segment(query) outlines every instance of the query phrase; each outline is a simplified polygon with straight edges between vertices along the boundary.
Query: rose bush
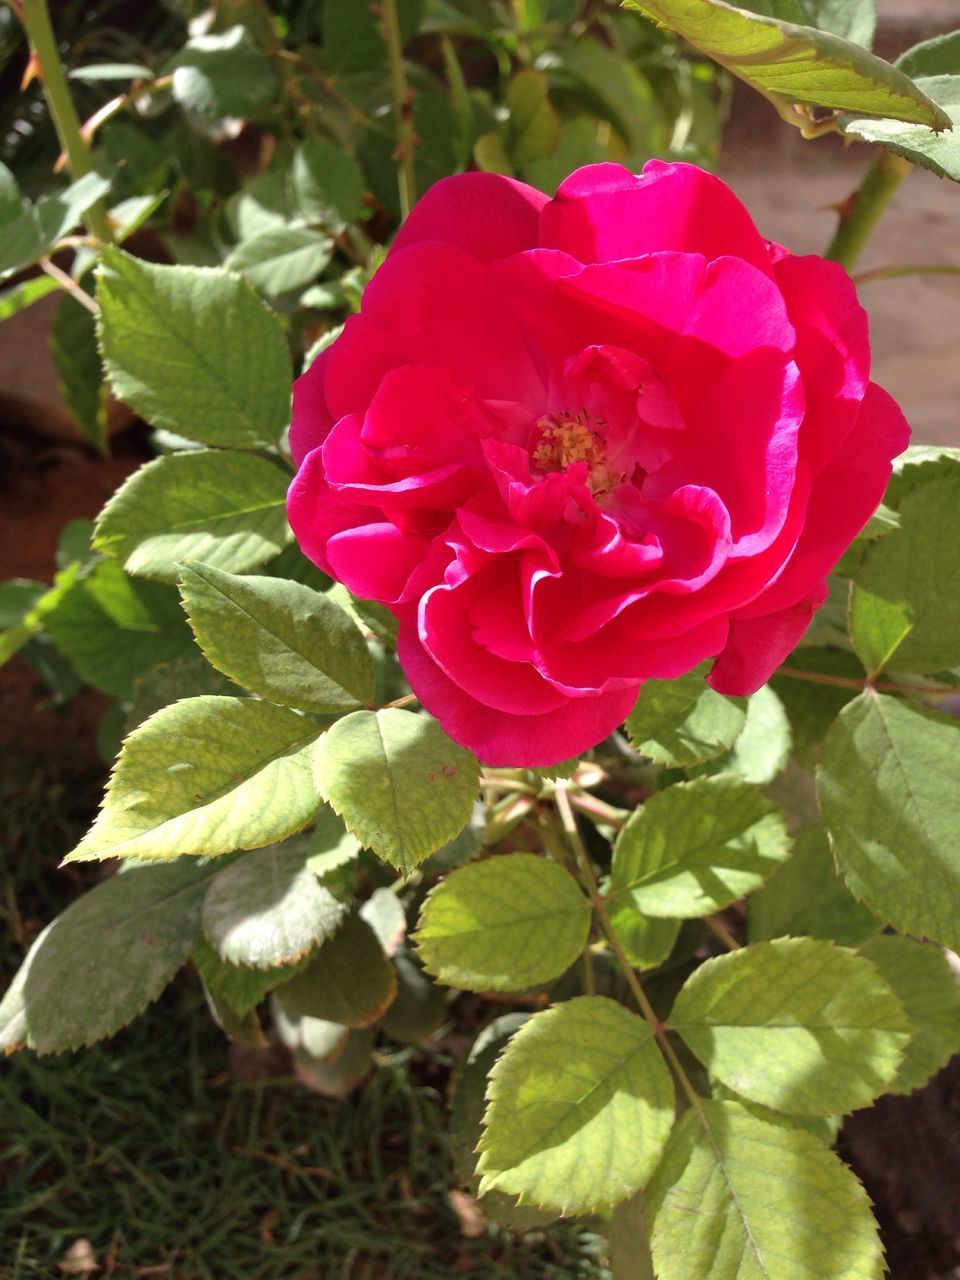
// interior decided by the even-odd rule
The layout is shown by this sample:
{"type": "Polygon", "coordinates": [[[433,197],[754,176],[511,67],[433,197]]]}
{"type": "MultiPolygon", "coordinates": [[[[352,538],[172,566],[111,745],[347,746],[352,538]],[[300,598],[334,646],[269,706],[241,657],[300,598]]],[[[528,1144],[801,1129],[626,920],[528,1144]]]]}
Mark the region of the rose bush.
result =
{"type": "Polygon", "coordinates": [[[639,177],[614,164],[591,165],[566,178],[554,199],[504,177],[472,172],[433,186],[406,222],[355,316],[296,384],[291,445],[299,469],[289,495],[290,522],[306,555],[357,595],[384,603],[399,620],[398,655],[413,690],[453,737],[494,765],[546,766],[591,748],[624,720],[644,679],[676,677],[713,657],[709,683],[721,693],[748,694],[763,684],[799,640],[825,594],[825,576],[874,510],[909,432],[897,405],[869,379],[868,323],[844,268],[815,256],[798,257],[763,239],[743,206],[719,179],[689,165],[652,161],[639,177]]]}

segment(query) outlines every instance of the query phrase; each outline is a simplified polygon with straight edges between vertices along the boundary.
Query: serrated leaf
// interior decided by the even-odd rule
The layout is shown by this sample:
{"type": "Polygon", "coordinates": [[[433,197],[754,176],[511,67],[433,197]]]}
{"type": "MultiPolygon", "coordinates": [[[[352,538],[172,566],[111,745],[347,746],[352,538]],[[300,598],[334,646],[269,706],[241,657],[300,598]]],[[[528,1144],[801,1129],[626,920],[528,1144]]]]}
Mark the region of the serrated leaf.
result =
{"type": "Polygon", "coordinates": [[[336,931],[348,911],[305,865],[306,841],[300,839],[251,852],[220,871],[209,887],[203,903],[202,923],[204,934],[221,958],[231,964],[263,969],[292,964],[336,931]]]}
{"type": "Polygon", "coordinates": [[[208,696],[184,700],[153,715],[129,736],[111,775],[99,817],[66,861],[81,861],[111,857],[167,860],[184,854],[209,855],[260,847],[290,836],[307,825],[320,803],[310,773],[310,756],[321,727],[289,710],[251,699],[208,696]]]}
{"type": "Polygon", "coordinates": [[[382,948],[387,955],[392,957],[407,935],[407,920],[405,908],[399,897],[392,889],[380,887],[359,907],[359,915],[373,930],[382,948]]]}
{"type": "MultiPolygon", "coordinates": [[[[463,1062],[456,1067],[452,1082],[452,1095],[450,1101],[450,1132],[456,1178],[476,1196],[479,1190],[479,1177],[476,1172],[477,1157],[476,1148],[481,1135],[488,1075],[508,1040],[529,1018],[528,1014],[515,1012],[498,1017],[480,1032],[463,1062]]],[[[487,1218],[501,1225],[524,1228],[548,1223],[556,1217],[554,1213],[529,1204],[520,1206],[515,1198],[493,1188],[478,1199],[480,1207],[487,1218]]]]}
{"type": "Polygon", "coordinates": [[[811,767],[819,757],[824,736],[840,711],[857,695],[856,687],[846,688],[816,681],[817,674],[863,682],[867,674],[854,654],[824,647],[801,646],[790,655],[789,668],[811,673],[811,679],[779,675],[774,677],[772,684],[786,711],[790,725],[794,753],[798,761],[806,767],[811,767]]]}
{"type": "Polygon", "coordinates": [[[364,638],[349,616],[326,596],[296,582],[271,577],[235,576],[202,563],[186,562],[180,570],[181,593],[189,622],[200,646],[212,665],[242,686],[274,702],[300,710],[321,713],[346,712],[374,700],[375,672],[364,638]]]}
{"type": "MultiPolygon", "coordinates": [[[[216,1016],[220,1015],[225,1004],[236,1019],[245,1020],[273,989],[292,978],[303,965],[277,965],[272,969],[250,969],[242,965],[230,964],[202,934],[193,950],[191,958],[202,978],[216,1016]]],[[[230,1032],[230,1027],[224,1027],[225,1032],[230,1032]]]]}
{"type": "Polygon", "coordinates": [[[960,985],[951,965],[940,948],[908,938],[882,934],[868,941],[860,952],[873,963],[898,996],[912,1025],[913,1033],[898,1073],[888,1091],[895,1093],[908,1093],[922,1086],[956,1054],[960,1052],[960,985]]]}
{"type": "Polygon", "coordinates": [[[189,110],[216,117],[250,117],[271,104],[276,98],[279,81],[271,61],[262,51],[251,44],[243,26],[234,26],[223,32],[191,37],[164,71],[173,74],[172,89],[174,98],[189,110]]]}
{"type": "Polygon", "coordinates": [[[334,723],[317,746],[315,772],[318,790],[362,843],[401,870],[409,870],[459,833],[470,819],[479,779],[479,767],[473,754],[451,741],[433,718],[394,708],[373,712],[357,711],[334,723]]]}
{"type": "Polygon", "coordinates": [[[271,298],[300,289],[316,279],[329,262],[333,251],[333,241],[328,237],[304,227],[279,226],[266,228],[241,241],[225,260],[225,267],[242,275],[256,288],[271,298]]]}
{"type": "Polygon", "coordinates": [[[158,664],[135,681],[124,723],[124,737],[156,712],[181,699],[207,695],[238,696],[241,691],[211,666],[194,647],[191,652],[169,662],[158,664]]]}
{"type": "Polygon", "coordinates": [[[628,5],[678,32],[695,47],[772,100],[791,122],[801,125],[804,119],[791,111],[798,104],[913,122],[940,129],[949,127],[949,117],[902,72],[853,43],[816,28],[717,0],[630,0],[628,5]]]}
{"type": "Polygon", "coordinates": [[[808,935],[854,947],[880,930],[881,923],[865,906],[854,898],[837,871],[823,826],[806,827],[794,836],[794,853],[748,901],[749,938],[752,942],[786,936],[808,935]]]}
{"type": "Polygon", "coordinates": [[[0,194],[0,223],[3,227],[3,237],[0,243],[0,278],[10,275],[34,262],[53,248],[57,241],[79,222],[83,214],[110,189],[111,179],[92,170],[63,190],[43,197],[34,205],[7,203],[0,194]],[[8,216],[4,216],[3,209],[8,210],[8,216]]]}
{"type": "Polygon", "coordinates": [[[347,151],[324,139],[307,137],[299,146],[294,157],[292,169],[293,194],[300,213],[308,222],[317,223],[337,233],[360,216],[365,185],[364,175],[356,161],[347,151]]]}
{"type": "Polygon", "coordinates": [[[903,124],[893,120],[877,120],[853,114],[841,116],[838,123],[843,133],[864,141],[877,143],[915,164],[954,181],[960,181],[960,77],[956,61],[948,74],[918,76],[913,83],[931,100],[937,103],[950,125],[939,132],[922,124],[903,124]]]}
{"type": "Polygon", "coordinates": [[[62,300],[53,323],[50,336],[51,352],[57,371],[60,391],[74,419],[88,440],[103,453],[107,448],[107,389],[104,383],[97,343],[94,316],[72,296],[65,296],[62,300]]]}
{"type": "Polygon", "coordinates": [[[457,869],[434,888],[422,906],[415,942],[426,969],[450,985],[473,991],[497,990],[516,991],[558,978],[581,954],[587,942],[592,916],[590,904],[569,872],[558,864],[527,853],[510,853],[457,869]]]}
{"type": "Polygon", "coordinates": [[[693,671],[674,680],[648,680],[641,687],[637,702],[627,719],[626,725],[632,744],[645,755],[657,763],[675,767],[687,767],[713,759],[730,750],[747,721],[745,699],[733,699],[717,693],[705,684],[704,676],[710,664],[704,663],[693,671]]]}
{"type": "Polygon", "coordinates": [[[7,1053],[25,1045],[42,1053],[60,1052],[100,1040],[127,1024],[161,993],[187,959],[199,934],[202,897],[216,869],[187,861],[161,867],[137,867],[102,882],[73,903],[37,937],[0,1005],[0,1048],[7,1053]]]}
{"type": "Polygon", "coordinates": [[[347,917],[337,932],[320,946],[300,973],[293,979],[276,990],[276,998],[286,1009],[295,1013],[356,1028],[370,1027],[379,1019],[396,995],[397,984],[394,970],[372,928],[355,913],[347,917]]]}
{"type": "Polygon", "coordinates": [[[840,869],[854,895],[899,930],[928,938],[960,950],[960,919],[956,906],[960,892],[960,724],[954,718],[920,705],[906,703],[867,691],[844,709],[827,736],[817,778],[820,804],[840,869]]]}
{"type": "Polygon", "coordinates": [[[843,1118],[839,1116],[799,1116],[776,1111],[768,1107],[743,1099],[728,1089],[718,1081],[711,1081],[711,1096],[720,1101],[732,1101],[737,1103],[752,1115],[767,1123],[792,1129],[799,1129],[812,1134],[829,1146],[835,1143],[843,1118]]]}
{"type": "Polygon", "coordinates": [[[506,141],[507,150],[513,164],[521,167],[528,162],[550,154],[556,146],[560,135],[560,119],[549,100],[549,83],[545,72],[528,68],[518,72],[509,83],[506,95],[506,103],[509,113],[506,141]]]}
{"type": "Polygon", "coordinates": [[[663,1159],[646,1193],[654,1262],[659,1280],[879,1280],[884,1272],[882,1248],[866,1193],[851,1171],[814,1135],[764,1123],[733,1102],[703,1102],[697,1111],[689,1110],[671,1134],[663,1159]]]}
{"type": "Polygon", "coordinates": [[[373,1066],[372,1052],[376,1035],[376,1029],[348,1029],[346,1041],[334,1058],[316,1058],[305,1048],[295,1050],[293,1056],[294,1069],[300,1083],[324,1096],[339,1099],[344,1098],[366,1078],[373,1066]]]}
{"type": "Polygon", "coordinates": [[[788,856],[791,848],[784,818],[778,808],[756,787],[735,776],[722,774],[672,786],[653,795],[633,814],[622,829],[615,846],[608,899],[611,910],[617,915],[626,905],[646,915],[675,919],[711,914],[757,888],[788,856]]]}
{"type": "Polygon", "coordinates": [[[944,583],[960,576],[960,542],[942,535],[960,508],[960,465],[903,497],[900,507],[900,528],[880,539],[868,549],[854,585],[850,609],[851,635],[855,648],[870,676],[888,667],[911,673],[932,673],[960,663],[960,600],[954,592],[944,590],[944,583]]]}
{"type": "Polygon", "coordinates": [[[176,583],[182,560],[198,560],[212,568],[239,572],[256,568],[279,553],[292,539],[285,508],[288,479],[279,467],[264,458],[239,453],[199,450],[159,457],[139,469],[113,495],[97,518],[95,548],[117,559],[134,575],[176,583]]]}
{"type": "Polygon", "coordinates": [[[626,1199],[646,1183],[662,1151],[675,1116],[675,1098],[673,1080],[646,1022],[606,997],[577,997],[532,1016],[513,1038],[491,1073],[478,1170],[482,1175],[481,1193],[496,1188],[563,1214],[607,1209],[626,1199]]]}
{"type": "Polygon", "coordinates": [[[896,1076],[909,1036],[909,1026],[899,1001],[875,968],[854,952],[808,937],[761,942],[705,962],[691,975],[678,996],[668,1020],[707,1069],[737,1095],[776,1110],[798,1115],[839,1114],[866,1105],[885,1090],[896,1076]]]}
{"type": "Polygon", "coordinates": [[[355,836],[347,830],[338,815],[327,805],[323,804],[318,809],[314,829],[312,833],[306,865],[320,879],[356,860],[359,856],[362,846],[355,836]]]}
{"type": "Polygon", "coordinates": [[[80,570],[72,584],[56,596],[41,600],[36,607],[47,633],[85,682],[115,697],[130,698],[136,680],[158,664],[181,657],[194,647],[174,594],[168,587],[129,578],[116,563],[98,562],[80,570]]]}
{"type": "Polygon", "coordinates": [[[98,267],[99,335],[104,363],[114,393],[153,425],[206,444],[248,448],[275,443],[289,422],[292,371],[285,337],[277,320],[248,283],[224,270],[181,266],[158,266],[135,259],[119,250],[107,248],[98,267]]]}

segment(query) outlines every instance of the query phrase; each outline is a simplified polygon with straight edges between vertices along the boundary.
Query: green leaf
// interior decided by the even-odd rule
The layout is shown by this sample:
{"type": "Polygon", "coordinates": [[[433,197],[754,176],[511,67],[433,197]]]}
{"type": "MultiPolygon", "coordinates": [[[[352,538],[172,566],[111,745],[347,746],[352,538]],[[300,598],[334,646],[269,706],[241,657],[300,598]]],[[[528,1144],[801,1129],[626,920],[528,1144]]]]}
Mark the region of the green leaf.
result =
{"type": "Polygon", "coordinates": [[[206,444],[249,448],[276,442],[289,421],[291,366],[286,341],[278,321],[247,282],[223,270],[180,266],[157,266],[133,258],[117,249],[105,249],[97,274],[102,357],[115,394],[152,424],[206,444]]]}
{"type": "Polygon", "coordinates": [[[622,1203],[614,1210],[609,1229],[609,1260],[612,1273],[616,1280],[656,1280],[649,1243],[649,1234],[644,1212],[645,1198],[642,1191],[637,1193],[629,1200],[622,1203]]]}
{"type": "Polygon", "coordinates": [[[58,598],[39,602],[37,610],[51,639],[68,659],[84,681],[113,696],[130,698],[136,680],[159,663],[170,661],[190,652],[194,647],[174,593],[160,584],[138,581],[127,576],[117,564],[103,561],[89,566],[58,598]]]}
{"type": "Polygon", "coordinates": [[[544,72],[532,69],[523,69],[515,75],[507,88],[506,103],[509,113],[506,141],[507,150],[513,164],[520,167],[530,161],[550,154],[558,144],[560,133],[560,120],[549,99],[547,76],[544,72]]]}
{"type": "Polygon", "coordinates": [[[60,391],[72,415],[89,441],[103,453],[107,448],[107,389],[104,383],[97,343],[95,321],[91,313],[71,296],[64,296],[50,332],[51,352],[57,369],[60,391]]]}
{"type": "Polygon", "coordinates": [[[783,703],[769,685],[765,685],[747,699],[746,723],[735,744],[727,766],[748,781],[759,785],[768,783],[780,773],[787,763],[791,745],[790,725],[783,703]]]}
{"type": "Polygon", "coordinates": [[[838,864],[853,894],[899,930],[928,938],[960,950],[960,919],[956,907],[960,890],[960,726],[954,718],[919,705],[903,703],[891,697],[865,692],[843,710],[827,737],[818,776],[818,796],[838,864]]]}
{"type": "Polygon", "coordinates": [[[124,737],[156,712],[181,699],[207,695],[237,696],[242,692],[211,666],[194,645],[190,650],[180,657],[153,667],[135,681],[124,723],[124,737]]]}
{"type": "MultiPolygon", "coordinates": [[[[216,1016],[222,1015],[224,1004],[240,1020],[246,1019],[273,989],[293,976],[302,965],[257,969],[231,964],[220,955],[205,937],[200,936],[190,958],[202,976],[216,1016]]],[[[230,1027],[224,1026],[224,1030],[230,1031],[230,1027]]]]}
{"type": "Polygon", "coordinates": [[[376,684],[373,664],[362,635],[348,615],[324,595],[298,583],[279,578],[234,576],[203,564],[187,562],[181,569],[181,592],[188,619],[199,644],[211,664],[241,685],[272,701],[304,711],[337,714],[373,701],[376,684]]]}
{"type": "Polygon", "coordinates": [[[276,998],[272,1003],[272,1015],[280,1040],[291,1050],[303,1050],[313,1058],[323,1062],[335,1062],[347,1047],[350,1028],[342,1024],[299,1015],[286,1010],[276,998]]]}
{"type": "Polygon", "coordinates": [[[348,916],[336,934],[322,944],[299,974],[276,991],[276,997],[285,1009],[295,1013],[356,1028],[370,1027],[379,1019],[396,995],[397,987],[395,972],[372,928],[357,915],[348,916]]]}
{"type": "Polygon", "coordinates": [[[310,755],[321,729],[316,723],[289,710],[251,699],[207,696],[184,700],[153,715],[128,737],[109,781],[101,812],[90,831],[66,860],[82,861],[109,857],[167,859],[185,855],[209,855],[260,847],[292,835],[308,824],[319,804],[310,773],[310,755]]]}
{"type": "Polygon", "coordinates": [[[62,191],[42,197],[35,205],[18,206],[6,202],[0,193],[0,224],[3,228],[3,237],[0,243],[0,278],[9,275],[34,262],[53,248],[57,241],[75,226],[89,207],[109,191],[112,179],[91,171],[62,191]],[[5,217],[4,208],[10,212],[5,217]]]}
{"type": "Polygon", "coordinates": [[[855,583],[850,608],[851,634],[856,651],[871,676],[887,667],[910,673],[932,673],[960,663],[960,599],[943,585],[960,575],[960,541],[942,536],[960,510],[960,466],[952,466],[948,473],[905,495],[900,506],[901,527],[870,545],[855,583]]]}
{"type": "Polygon", "coordinates": [[[8,318],[36,302],[48,294],[60,288],[59,283],[45,274],[21,282],[0,293],[0,321],[8,318]]]}
{"type": "Polygon", "coordinates": [[[406,937],[407,929],[406,911],[400,899],[392,889],[382,887],[375,890],[371,896],[359,907],[359,915],[373,930],[384,952],[389,956],[393,956],[406,937]]]}
{"type": "Polygon", "coordinates": [[[235,26],[223,32],[192,37],[164,70],[173,74],[172,92],[175,99],[189,110],[210,116],[247,118],[256,114],[276,100],[279,84],[277,74],[270,59],[250,43],[243,26],[235,26]]]}
{"type": "MultiPolygon", "coordinates": [[[[508,1013],[497,1018],[480,1032],[463,1062],[458,1065],[453,1076],[450,1106],[450,1132],[455,1175],[474,1195],[478,1195],[480,1179],[476,1172],[477,1157],[476,1148],[481,1135],[488,1075],[508,1040],[529,1019],[527,1013],[508,1013]]],[[[522,1228],[546,1224],[557,1216],[553,1213],[530,1204],[519,1206],[515,1198],[493,1188],[479,1199],[480,1207],[487,1218],[502,1225],[522,1228]]]]}
{"type": "Polygon", "coordinates": [[[895,514],[905,496],[930,481],[956,472],[956,464],[960,463],[960,449],[944,445],[920,445],[912,444],[894,462],[892,475],[884,497],[884,508],[894,508],[894,527],[899,527],[899,516],[895,514]]]}
{"type": "Polygon", "coordinates": [[[321,739],[316,752],[315,773],[319,791],[361,843],[404,872],[411,869],[461,831],[470,818],[478,787],[479,767],[472,754],[451,741],[433,718],[398,709],[387,709],[376,712],[357,711],[336,722],[321,739]]]}
{"type": "Polygon", "coordinates": [[[825,828],[818,826],[803,829],[794,836],[795,852],[773,875],[764,887],[748,900],[749,937],[753,942],[777,937],[807,935],[836,942],[846,946],[856,946],[880,930],[880,921],[861,903],[854,898],[837,872],[825,828]]]}
{"type": "Polygon", "coordinates": [[[384,1016],[383,1029],[390,1038],[402,1044],[414,1045],[425,1042],[439,1027],[446,1017],[447,1005],[445,989],[432,981],[409,949],[402,945],[393,956],[398,984],[397,995],[384,1016]]]}
{"type": "Polygon", "coordinates": [[[659,1280],[880,1280],[884,1273],[883,1252],[867,1194],[852,1172],[816,1136],[766,1123],[733,1102],[706,1102],[685,1114],[671,1136],[662,1161],[647,1191],[647,1210],[655,1268],[659,1280]]]}
{"type": "Polygon", "coordinates": [[[628,905],[646,915],[676,919],[710,914],[759,887],[791,851],[783,814],[758,788],[733,775],[722,774],[675,785],[653,795],[630,816],[615,845],[608,902],[616,916],[628,905]]]}
{"type": "Polygon", "coordinates": [[[330,807],[324,804],[318,810],[314,829],[311,836],[309,855],[306,862],[307,867],[321,879],[336,870],[356,860],[359,856],[362,847],[354,835],[347,831],[342,821],[330,807]]]}
{"type": "Polygon", "coordinates": [[[58,1052],[91,1044],[115,1032],[134,1018],[161,993],[187,959],[199,934],[201,902],[215,868],[184,861],[161,867],[133,867],[102,882],[73,903],[37,937],[0,1005],[0,1048],[7,1053],[25,1045],[42,1053],[58,1052]]]}
{"type": "Polygon", "coordinates": [[[497,990],[516,991],[556,979],[580,956],[587,942],[592,916],[590,904],[567,869],[530,853],[509,853],[457,869],[433,889],[423,905],[415,941],[426,969],[450,985],[473,991],[497,990]]]}
{"type": "Polygon", "coordinates": [[[337,930],[347,910],[305,865],[306,845],[303,838],[251,852],[220,871],[210,886],[203,903],[202,924],[204,933],[221,958],[231,964],[265,969],[294,963],[337,930]]]}
{"type": "Polygon", "coordinates": [[[294,197],[300,213],[307,222],[318,224],[338,234],[350,223],[357,221],[361,213],[365,182],[363,174],[355,159],[346,151],[325,139],[307,138],[298,148],[293,159],[292,180],[294,197]]]}
{"type": "Polygon", "coordinates": [[[628,1198],[646,1183],[662,1151],[675,1116],[674,1084],[647,1023],[609,998],[591,996],[575,998],[533,1015],[516,1034],[491,1072],[478,1171],[482,1174],[481,1194],[495,1188],[520,1197],[521,1204],[531,1202],[567,1215],[607,1209],[628,1198]]]}
{"type": "MultiPolygon", "coordinates": [[[[855,114],[841,116],[838,122],[842,132],[865,141],[878,143],[915,164],[931,170],[939,176],[960,182],[960,64],[954,61],[949,74],[925,74],[915,79],[916,86],[938,105],[953,127],[939,132],[922,124],[903,125],[896,121],[865,118],[855,114]]],[[[902,60],[897,60],[896,67],[902,68],[902,60]]],[[[913,66],[920,59],[910,59],[913,66]]],[[[935,57],[930,62],[940,62],[935,57]]],[[[950,46],[951,53],[956,46],[950,46]]]]}
{"type": "MultiPolygon", "coordinates": [[[[857,694],[856,687],[846,688],[799,677],[774,676],[772,685],[787,713],[791,729],[794,753],[801,764],[810,767],[819,758],[823,739],[837,715],[857,694]]],[[[867,676],[859,660],[852,653],[826,648],[802,646],[790,654],[789,667],[802,672],[863,682],[867,676]]]]}
{"type": "Polygon", "coordinates": [[[799,1115],[839,1115],[870,1103],[894,1081],[909,1037],[909,1026],[899,1001],[875,968],[854,952],[808,937],[761,942],[705,962],[691,975],[678,996],[668,1020],[707,1069],[736,1094],[776,1110],[799,1115]]]}
{"type": "Polygon", "coordinates": [[[700,51],[768,97],[793,124],[809,123],[792,109],[798,104],[907,121],[941,129],[949,127],[949,117],[899,70],[855,44],[815,28],[716,0],[630,0],[629,6],[674,29],[700,51]]]}
{"type": "Polygon", "coordinates": [[[244,240],[226,257],[225,267],[242,275],[256,288],[271,298],[300,289],[316,279],[329,262],[333,251],[333,240],[309,228],[285,226],[265,228],[244,240]]]}
{"type": "Polygon", "coordinates": [[[876,26],[875,0],[802,0],[803,7],[807,12],[809,22],[821,30],[830,32],[869,49],[872,45],[876,26]]]}
{"type": "Polygon", "coordinates": [[[632,744],[645,755],[659,764],[684,768],[716,758],[731,749],[746,722],[745,700],[728,698],[715,692],[704,683],[704,676],[710,664],[704,663],[686,675],[673,680],[648,680],[642,685],[637,702],[627,718],[626,725],[632,744]]]}
{"type": "Polygon", "coordinates": [[[944,75],[954,76],[960,73],[960,30],[940,35],[914,45],[897,58],[896,65],[906,74],[912,77],[930,77],[944,75]]]}
{"type": "Polygon", "coordinates": [[[294,1067],[297,1077],[302,1084],[324,1096],[339,1099],[344,1098],[368,1076],[373,1066],[372,1050],[374,1045],[376,1029],[348,1029],[345,1042],[333,1058],[316,1058],[305,1048],[296,1049],[293,1054],[294,1067]]]}
{"type": "Polygon", "coordinates": [[[277,555],[293,539],[286,518],[287,475],[270,460],[251,455],[198,450],[158,457],[138,470],[115,492],[98,517],[94,545],[105,554],[120,560],[129,573],[175,583],[182,560],[197,560],[214,569],[240,572],[256,568],[277,555]]]}
{"type": "Polygon", "coordinates": [[[631,964],[640,969],[655,968],[665,961],[673,950],[680,932],[682,921],[678,919],[657,918],[643,915],[628,901],[618,902],[614,901],[609,904],[609,916],[612,927],[631,964]]]}
{"type": "Polygon", "coordinates": [[[861,953],[873,963],[901,1000],[914,1032],[897,1075],[888,1091],[895,1093],[908,1093],[924,1084],[960,1050],[960,985],[951,965],[940,948],[908,938],[882,934],[872,939],[861,948],[861,953]]]}

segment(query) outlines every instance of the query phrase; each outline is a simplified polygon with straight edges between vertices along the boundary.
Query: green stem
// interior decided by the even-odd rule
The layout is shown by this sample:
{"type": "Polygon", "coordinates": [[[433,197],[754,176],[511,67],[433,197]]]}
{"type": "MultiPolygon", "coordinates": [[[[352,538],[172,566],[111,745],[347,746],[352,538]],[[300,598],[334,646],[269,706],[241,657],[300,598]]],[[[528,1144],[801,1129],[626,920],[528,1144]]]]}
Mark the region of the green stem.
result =
{"type": "Polygon", "coordinates": [[[395,154],[398,170],[398,181],[401,216],[405,220],[415,199],[416,187],[414,161],[414,136],[410,88],[407,81],[396,0],[382,0],[382,18],[384,34],[388,50],[393,100],[397,131],[397,143],[395,154]]]}
{"type": "MultiPolygon", "coordinates": [[[[67,82],[45,0],[22,0],[18,10],[39,67],[44,93],[56,131],[66,156],[72,177],[77,180],[93,170],[90,149],[82,133],[78,115],[67,82]]],[[[84,221],[92,234],[103,243],[111,243],[113,239],[112,229],[105,206],[98,200],[85,212],[84,221]]]]}
{"type": "Polygon", "coordinates": [[[850,270],[858,258],[890,200],[912,167],[908,161],[886,150],[880,150],[876,158],[853,197],[850,209],[842,214],[840,224],[825,256],[850,270]]]}
{"type": "Polygon", "coordinates": [[[691,1106],[697,1111],[706,1127],[706,1120],[702,1110],[702,1101],[694,1088],[670,1042],[665,1025],[661,1022],[651,1004],[610,922],[589,855],[580,835],[566,786],[558,783],[555,793],[556,805],[565,834],[576,856],[581,878],[590,898],[602,930],[613,951],[629,988],[643,1016],[657,1040],[691,1106]]]}

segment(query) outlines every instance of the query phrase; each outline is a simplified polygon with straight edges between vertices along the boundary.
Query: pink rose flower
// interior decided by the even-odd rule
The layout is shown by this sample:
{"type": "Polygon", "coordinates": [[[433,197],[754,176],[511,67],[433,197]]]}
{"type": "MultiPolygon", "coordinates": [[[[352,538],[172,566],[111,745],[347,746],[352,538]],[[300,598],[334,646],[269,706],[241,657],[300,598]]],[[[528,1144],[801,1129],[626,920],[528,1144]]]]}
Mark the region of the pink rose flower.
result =
{"type": "Polygon", "coordinates": [[[413,210],[344,333],[296,383],[291,444],[299,469],[288,496],[291,524],[304,553],[358,596],[383,602],[399,620],[398,656],[413,690],[451,736],[492,766],[547,766],[591,748],[622,723],[646,678],[672,678],[714,657],[708,682],[721,693],[745,695],[762,685],[800,639],[825,593],[825,576],[874,511],[909,430],[894,400],[870,381],[867,322],[845,270],[816,256],[798,257],[764,240],[741,203],[720,180],[693,166],[651,161],[639,177],[612,163],[589,166],[569,175],[552,200],[518,182],[478,172],[439,181],[413,210]]]}

